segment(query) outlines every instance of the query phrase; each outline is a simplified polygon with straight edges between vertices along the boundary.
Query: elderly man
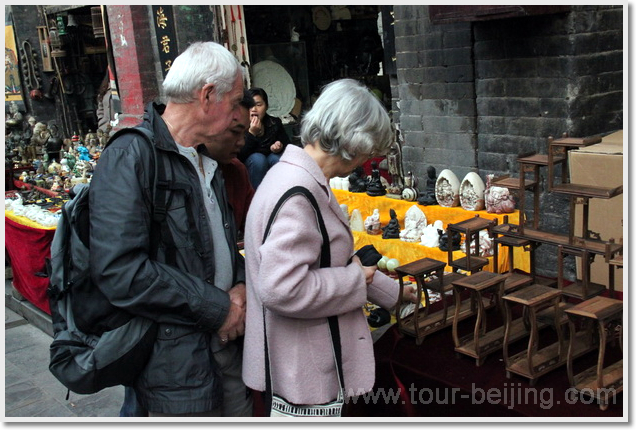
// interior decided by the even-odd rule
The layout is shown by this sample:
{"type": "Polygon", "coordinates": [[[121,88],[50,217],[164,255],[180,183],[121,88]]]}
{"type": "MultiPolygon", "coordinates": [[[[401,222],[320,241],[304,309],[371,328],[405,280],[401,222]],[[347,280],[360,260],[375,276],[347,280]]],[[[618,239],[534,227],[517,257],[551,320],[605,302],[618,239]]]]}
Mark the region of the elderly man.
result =
{"type": "Polygon", "coordinates": [[[166,105],[148,104],[142,126],[153,132],[156,154],[172,177],[168,181],[167,216],[160,231],[152,230],[153,150],[141,137],[133,133],[125,134],[113,141],[103,153],[92,180],[90,199],[91,221],[91,276],[113,305],[158,322],[159,328],[152,354],[145,368],[136,379],[134,389],[138,402],[152,416],[251,416],[251,401],[241,380],[241,347],[234,341],[244,333],[245,315],[245,289],[244,262],[236,246],[236,230],[217,161],[210,157],[204,145],[217,143],[220,135],[240,117],[244,89],[241,67],[228,50],[212,41],[193,44],[176,58],[163,84],[166,105]],[[157,249],[150,245],[159,242],[157,249]]]}

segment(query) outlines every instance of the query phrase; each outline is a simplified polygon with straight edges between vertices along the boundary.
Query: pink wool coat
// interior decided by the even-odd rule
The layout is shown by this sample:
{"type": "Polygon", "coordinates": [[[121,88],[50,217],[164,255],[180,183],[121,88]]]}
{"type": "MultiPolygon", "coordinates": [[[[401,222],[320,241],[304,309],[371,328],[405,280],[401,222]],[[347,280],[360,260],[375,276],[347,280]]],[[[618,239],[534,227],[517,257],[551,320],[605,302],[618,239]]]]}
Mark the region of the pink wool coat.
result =
{"type": "Polygon", "coordinates": [[[375,368],[372,340],[362,307],[368,301],[389,309],[395,305],[399,292],[398,284],[380,272],[375,273],[373,283],[367,287],[362,269],[357,263],[346,264],[354,252],[353,237],[348,224],[322,170],[304,150],[290,144],[280,160],[268,173],[256,192],[248,213],[245,240],[247,287],[247,308],[243,376],[246,385],[256,390],[265,391],[265,376],[263,329],[263,305],[265,309],[273,389],[275,393],[296,404],[317,404],[334,400],[339,389],[327,318],[338,314],[340,331],[346,396],[358,395],[370,391],[374,384],[375,368]],[[332,268],[319,268],[319,258],[322,240],[314,212],[308,200],[303,196],[292,197],[282,207],[264,244],[262,240],[266,225],[274,206],[284,192],[298,184],[310,190],[318,202],[329,235],[332,268]]]}

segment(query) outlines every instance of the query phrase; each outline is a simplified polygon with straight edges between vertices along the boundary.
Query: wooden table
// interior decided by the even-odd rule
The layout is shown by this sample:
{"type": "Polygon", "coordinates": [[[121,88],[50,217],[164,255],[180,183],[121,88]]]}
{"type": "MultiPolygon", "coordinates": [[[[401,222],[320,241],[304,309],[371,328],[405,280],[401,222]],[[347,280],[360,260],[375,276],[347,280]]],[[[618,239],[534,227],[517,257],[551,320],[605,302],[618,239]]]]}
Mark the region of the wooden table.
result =
{"type": "MultiPolygon", "coordinates": [[[[567,358],[567,368],[570,385],[579,393],[586,394],[599,401],[600,409],[605,411],[608,407],[609,399],[623,391],[623,359],[618,361],[609,366],[605,367],[604,362],[608,331],[613,331],[614,327],[619,328],[620,347],[622,352],[622,340],[623,302],[612,298],[598,296],[576,305],[565,311],[569,319],[570,341],[567,358]],[[575,321],[579,319],[597,326],[598,332],[598,355],[597,364],[574,376],[573,361],[575,354],[576,346],[572,340],[577,338],[575,321]]],[[[592,336],[593,331],[587,331],[589,344],[595,343],[592,336]]]]}
{"type": "Polygon", "coordinates": [[[456,352],[476,358],[476,365],[480,366],[485,358],[491,353],[502,348],[502,343],[504,335],[504,326],[488,331],[487,332],[485,314],[485,310],[491,308],[496,303],[501,310],[501,298],[504,286],[505,276],[491,272],[482,271],[465,277],[452,283],[455,297],[455,318],[453,322],[453,338],[456,352]],[[477,308],[475,326],[472,334],[459,338],[458,329],[459,316],[462,312],[462,302],[461,295],[464,290],[470,291],[471,297],[470,301],[471,309],[477,308]],[[490,299],[483,297],[483,293],[491,293],[490,299]]]}
{"type": "MultiPolygon", "coordinates": [[[[400,266],[395,270],[399,277],[400,291],[396,312],[397,326],[400,332],[415,337],[417,346],[421,344],[425,336],[448,326],[452,323],[455,317],[454,308],[448,305],[445,293],[451,290],[451,283],[465,276],[457,273],[444,273],[446,262],[428,258],[424,258],[408,264],[400,266]],[[415,279],[417,286],[417,303],[421,303],[422,293],[425,299],[425,307],[416,306],[414,312],[404,318],[401,317],[403,303],[402,299],[404,287],[403,277],[410,276],[415,279]],[[440,293],[443,307],[440,311],[430,312],[431,304],[428,289],[440,293]],[[451,313],[451,318],[447,317],[451,313]]],[[[469,312],[459,316],[462,319],[469,317],[469,312]]]]}

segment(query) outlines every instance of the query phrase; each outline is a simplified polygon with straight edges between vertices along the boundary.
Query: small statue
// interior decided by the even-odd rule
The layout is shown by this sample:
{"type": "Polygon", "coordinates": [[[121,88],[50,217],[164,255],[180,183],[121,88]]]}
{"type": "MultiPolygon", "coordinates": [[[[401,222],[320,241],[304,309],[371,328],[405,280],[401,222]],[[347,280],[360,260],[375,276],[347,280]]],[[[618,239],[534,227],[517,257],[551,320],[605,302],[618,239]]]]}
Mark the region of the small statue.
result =
{"type": "Polygon", "coordinates": [[[402,241],[409,242],[418,242],[422,235],[427,224],[427,220],[424,213],[417,205],[413,205],[406,212],[404,221],[405,227],[400,233],[399,236],[402,241]]]}
{"type": "Polygon", "coordinates": [[[440,236],[444,233],[443,222],[440,220],[436,220],[433,224],[427,225],[421,237],[420,245],[431,247],[438,247],[440,243],[439,244],[440,236]]]}
{"type": "Polygon", "coordinates": [[[63,139],[59,136],[59,130],[58,126],[54,123],[49,125],[49,136],[45,144],[45,149],[50,159],[60,160],[60,152],[62,148],[63,143],[63,139]]]}
{"type": "Polygon", "coordinates": [[[494,176],[492,173],[487,176],[487,185],[484,196],[486,207],[488,213],[494,213],[498,214],[515,212],[515,202],[508,188],[504,187],[494,186],[491,183],[494,176]]]}
{"type": "Polygon", "coordinates": [[[353,193],[359,193],[366,192],[366,179],[364,174],[364,170],[362,166],[357,166],[354,170],[349,176],[349,185],[348,190],[353,193]]]}
{"type": "Polygon", "coordinates": [[[375,208],[370,216],[365,219],[364,225],[367,232],[369,234],[375,235],[380,234],[381,230],[380,225],[380,218],[379,209],[375,208]]]}
{"type": "Polygon", "coordinates": [[[79,145],[76,149],[79,155],[78,159],[84,161],[90,161],[91,157],[90,159],[89,151],[85,146],[79,145]]]}
{"type": "Polygon", "coordinates": [[[390,147],[390,151],[387,155],[386,158],[388,166],[388,171],[391,177],[390,192],[392,194],[400,195],[404,187],[405,180],[402,162],[402,150],[399,138],[399,131],[396,129],[396,138],[390,147]]]}
{"type": "MultiPolygon", "coordinates": [[[[438,230],[439,235],[439,250],[447,252],[449,249],[449,244],[448,246],[449,240],[448,231],[443,232],[442,230],[438,230]]],[[[452,251],[459,250],[461,242],[461,234],[457,231],[451,231],[450,246],[452,251]]]]}
{"type": "Polygon", "coordinates": [[[356,208],[352,210],[349,222],[350,228],[352,231],[363,232],[365,231],[365,227],[360,210],[356,208]]]}
{"type": "Polygon", "coordinates": [[[392,209],[390,209],[390,220],[388,224],[382,228],[383,233],[382,234],[382,239],[398,239],[400,236],[400,225],[397,216],[396,212],[392,209]]]}
{"type": "Polygon", "coordinates": [[[380,176],[380,172],[378,168],[378,163],[374,160],[371,165],[372,167],[372,171],[371,176],[368,181],[366,187],[366,191],[367,195],[372,196],[382,196],[386,194],[386,187],[382,184],[380,176]]]}
{"type": "Polygon", "coordinates": [[[348,205],[346,204],[340,204],[340,207],[344,217],[348,224],[349,220],[350,216],[349,217],[348,205]]]}
{"type": "Polygon", "coordinates": [[[460,203],[463,209],[471,211],[477,211],[485,209],[484,196],[485,186],[482,180],[476,172],[469,172],[463,180],[460,186],[460,194],[459,192],[460,203]]]}
{"type": "Polygon", "coordinates": [[[435,188],[437,180],[436,171],[435,166],[429,165],[427,169],[427,173],[426,186],[425,191],[421,192],[418,198],[418,204],[426,206],[438,204],[435,194],[435,188]]]}

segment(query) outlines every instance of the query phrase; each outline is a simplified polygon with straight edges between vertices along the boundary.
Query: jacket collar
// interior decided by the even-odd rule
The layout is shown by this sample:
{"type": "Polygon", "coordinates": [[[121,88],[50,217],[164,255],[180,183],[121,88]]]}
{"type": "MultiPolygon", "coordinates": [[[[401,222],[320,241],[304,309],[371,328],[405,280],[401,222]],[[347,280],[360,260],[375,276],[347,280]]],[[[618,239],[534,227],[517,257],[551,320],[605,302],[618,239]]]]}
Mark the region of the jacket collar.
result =
{"type": "Polygon", "coordinates": [[[288,145],[285,150],[281,158],[280,162],[285,162],[299,167],[307,171],[325,193],[329,202],[329,208],[337,215],[339,220],[349,229],[349,224],[341,210],[340,205],[330,188],[329,183],[322,170],[311,156],[301,148],[295,145],[288,145]]]}

